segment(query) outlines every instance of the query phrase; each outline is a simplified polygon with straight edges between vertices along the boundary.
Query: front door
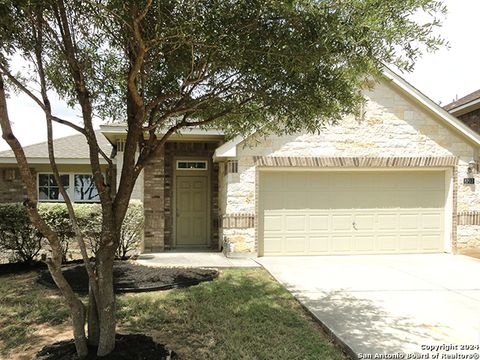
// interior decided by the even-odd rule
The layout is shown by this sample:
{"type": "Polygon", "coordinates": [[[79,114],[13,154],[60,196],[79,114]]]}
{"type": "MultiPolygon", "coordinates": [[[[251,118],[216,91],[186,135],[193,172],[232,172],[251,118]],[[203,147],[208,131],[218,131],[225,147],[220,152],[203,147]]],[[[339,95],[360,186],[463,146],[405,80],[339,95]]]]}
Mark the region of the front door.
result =
{"type": "Polygon", "coordinates": [[[182,176],[178,175],[176,179],[176,244],[181,247],[190,246],[207,246],[208,234],[207,224],[208,218],[207,192],[208,176],[182,176]]]}

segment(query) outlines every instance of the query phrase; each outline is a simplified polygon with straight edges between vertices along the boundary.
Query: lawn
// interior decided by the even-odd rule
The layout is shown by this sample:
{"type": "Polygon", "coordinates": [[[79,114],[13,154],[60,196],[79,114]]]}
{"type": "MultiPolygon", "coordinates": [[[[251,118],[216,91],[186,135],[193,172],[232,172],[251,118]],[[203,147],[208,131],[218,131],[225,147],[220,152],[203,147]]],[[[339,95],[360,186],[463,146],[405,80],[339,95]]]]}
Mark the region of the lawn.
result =
{"type": "MultiPolygon", "coordinates": [[[[178,353],[181,359],[345,359],[344,355],[328,338],[291,295],[270,277],[268,273],[260,269],[223,269],[218,279],[189,288],[158,292],[118,295],[118,320],[120,332],[142,332],[153,336],[155,340],[166,345],[178,353]]],[[[46,289],[35,283],[36,273],[0,277],[0,358],[28,359],[45,344],[70,337],[67,309],[62,303],[57,291],[46,289]]]]}

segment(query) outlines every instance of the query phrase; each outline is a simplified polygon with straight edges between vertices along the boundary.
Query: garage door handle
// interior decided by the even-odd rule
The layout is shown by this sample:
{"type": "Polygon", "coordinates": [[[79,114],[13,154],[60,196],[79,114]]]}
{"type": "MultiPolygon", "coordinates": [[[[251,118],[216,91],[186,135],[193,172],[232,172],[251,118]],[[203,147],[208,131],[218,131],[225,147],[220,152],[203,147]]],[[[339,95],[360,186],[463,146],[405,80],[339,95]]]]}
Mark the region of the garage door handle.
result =
{"type": "Polygon", "coordinates": [[[352,225],[354,230],[358,230],[356,227],[356,222],[354,221],[353,220],[352,225]]]}

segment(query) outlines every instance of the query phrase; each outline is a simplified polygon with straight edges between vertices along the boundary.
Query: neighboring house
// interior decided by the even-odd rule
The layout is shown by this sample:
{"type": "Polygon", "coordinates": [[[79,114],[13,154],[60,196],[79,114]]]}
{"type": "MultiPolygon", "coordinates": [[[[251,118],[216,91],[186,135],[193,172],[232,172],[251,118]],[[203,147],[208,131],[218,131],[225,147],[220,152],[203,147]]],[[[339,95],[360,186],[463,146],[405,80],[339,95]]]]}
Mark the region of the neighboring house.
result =
{"type": "MultiPolygon", "coordinates": [[[[318,134],[303,134],[280,136],[238,138],[226,142],[220,131],[190,130],[174,136],[165,145],[162,152],[148,163],[137,182],[133,197],[144,201],[145,213],[144,252],[155,252],[175,248],[190,248],[203,247],[217,250],[224,247],[234,252],[258,255],[296,255],[459,252],[480,246],[476,214],[480,209],[479,187],[471,182],[479,181],[476,164],[480,147],[480,136],[389,70],[385,70],[385,78],[372,89],[364,92],[366,100],[361,115],[347,117],[337,125],[328,126],[318,134]]],[[[17,174],[13,175],[14,161],[10,152],[2,152],[0,156],[2,201],[19,201],[22,196],[17,174]]],[[[119,175],[122,164],[122,154],[126,127],[122,125],[104,125],[100,131],[113,147],[112,155],[119,175]]],[[[73,160],[70,164],[61,150],[60,142],[73,143],[72,138],[55,140],[57,151],[70,180],[71,191],[76,193],[76,174],[88,173],[86,168],[79,169],[73,160]]],[[[46,198],[47,191],[39,180],[40,200],[46,198]]],[[[32,162],[32,166],[40,174],[48,172],[48,166],[39,168],[32,162]]],[[[27,150],[27,154],[33,161],[38,155],[27,150]]]]}
{"type": "Polygon", "coordinates": [[[461,120],[465,124],[478,133],[480,133],[480,90],[478,90],[461,98],[445,106],[444,105],[444,109],[454,116],[461,120]]]}

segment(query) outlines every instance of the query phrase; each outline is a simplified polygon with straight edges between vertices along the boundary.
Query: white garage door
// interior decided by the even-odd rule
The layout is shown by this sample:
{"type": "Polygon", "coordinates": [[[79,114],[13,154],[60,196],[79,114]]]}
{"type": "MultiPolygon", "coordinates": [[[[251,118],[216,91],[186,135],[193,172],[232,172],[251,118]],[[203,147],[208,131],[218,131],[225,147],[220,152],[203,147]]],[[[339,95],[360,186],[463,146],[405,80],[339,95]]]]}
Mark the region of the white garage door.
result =
{"type": "Polygon", "coordinates": [[[443,250],[444,238],[445,172],[441,171],[326,172],[262,171],[260,177],[260,228],[260,255],[305,255],[439,252],[443,250]]]}

